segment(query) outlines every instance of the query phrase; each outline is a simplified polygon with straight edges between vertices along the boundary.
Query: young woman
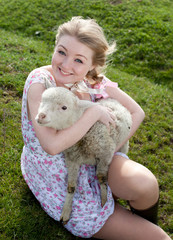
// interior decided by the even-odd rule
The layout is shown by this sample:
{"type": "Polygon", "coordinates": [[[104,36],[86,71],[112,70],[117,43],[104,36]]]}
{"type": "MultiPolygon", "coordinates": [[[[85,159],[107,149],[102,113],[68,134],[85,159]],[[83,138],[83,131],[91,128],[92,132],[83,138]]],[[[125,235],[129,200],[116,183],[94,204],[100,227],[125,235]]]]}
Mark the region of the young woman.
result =
{"type": "MultiPolygon", "coordinates": [[[[102,97],[108,97],[115,98],[129,110],[132,116],[133,123],[130,134],[125,141],[127,141],[135,132],[144,118],[144,113],[140,106],[129,96],[118,88],[117,84],[112,82],[103,75],[101,75],[101,68],[105,66],[107,55],[113,52],[115,48],[115,44],[109,46],[101,28],[93,19],[84,19],[80,17],[75,17],[70,21],[65,23],[60,26],[56,37],[56,43],[51,65],[41,67],[32,71],[29,75],[26,81],[23,94],[22,117],[22,131],[25,145],[23,149],[21,160],[21,166],[23,175],[29,187],[40,203],[43,209],[53,218],[59,222],[66,194],[67,182],[67,170],[63,153],[62,152],[80,140],[96,121],[100,121],[109,127],[113,120],[109,109],[97,105],[87,109],[81,118],[71,127],[67,129],[59,131],[46,127],[42,127],[37,124],[35,120],[42,94],[45,89],[44,84],[44,79],[47,78],[55,86],[60,86],[74,88],[76,89],[76,95],[81,99],[92,101],[98,101],[102,97]],[[86,90],[80,90],[84,83],[86,90]]],[[[156,240],[162,239],[167,240],[171,238],[160,228],[156,225],[157,221],[157,211],[159,192],[157,180],[151,172],[143,166],[129,159],[126,155],[122,154],[117,150],[123,145],[117,147],[109,169],[108,178],[108,197],[105,205],[101,206],[99,185],[96,175],[94,166],[82,165],[79,172],[77,189],[74,196],[73,203],[73,207],[70,219],[65,226],[72,234],[85,238],[89,238],[93,237],[102,239],[127,240],[141,240],[145,239],[156,240]],[[132,211],[125,209],[116,202],[117,197],[128,201],[132,211]]]]}

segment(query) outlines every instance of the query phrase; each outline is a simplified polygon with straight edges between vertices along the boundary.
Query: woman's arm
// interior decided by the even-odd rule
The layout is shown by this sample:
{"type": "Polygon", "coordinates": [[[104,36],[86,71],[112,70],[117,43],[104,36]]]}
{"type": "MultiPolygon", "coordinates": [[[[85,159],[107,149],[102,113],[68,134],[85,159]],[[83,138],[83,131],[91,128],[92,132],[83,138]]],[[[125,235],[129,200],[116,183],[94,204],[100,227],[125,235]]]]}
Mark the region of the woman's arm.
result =
{"type": "Polygon", "coordinates": [[[107,86],[106,91],[109,96],[110,97],[115,99],[119,102],[125,107],[128,109],[132,116],[132,125],[131,130],[129,135],[121,145],[117,147],[116,151],[123,146],[126,141],[129,140],[130,137],[133,136],[136,131],[143,120],[145,116],[145,114],[141,107],[128,95],[120,89],[118,88],[108,87],[107,86]]]}
{"type": "Polygon", "coordinates": [[[97,105],[87,109],[79,120],[72,126],[68,128],[63,130],[57,131],[51,128],[39,126],[35,120],[41,100],[41,95],[45,89],[43,85],[39,83],[36,83],[31,86],[28,92],[28,113],[29,117],[32,121],[34,129],[41,145],[44,150],[49,154],[54,155],[59,153],[70,147],[80,140],[83,137],[96,121],[100,121],[109,127],[109,123],[113,123],[112,115],[107,108],[97,105]]]}

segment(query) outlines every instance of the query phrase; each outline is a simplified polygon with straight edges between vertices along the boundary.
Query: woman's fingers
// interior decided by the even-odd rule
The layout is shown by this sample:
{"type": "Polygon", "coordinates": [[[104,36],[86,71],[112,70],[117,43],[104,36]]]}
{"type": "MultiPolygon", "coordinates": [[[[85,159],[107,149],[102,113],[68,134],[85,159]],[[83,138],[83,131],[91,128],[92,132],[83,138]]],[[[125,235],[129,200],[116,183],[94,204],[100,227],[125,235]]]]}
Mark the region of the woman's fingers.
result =
{"type": "Polygon", "coordinates": [[[116,117],[113,113],[112,109],[110,108],[108,108],[109,113],[110,117],[110,121],[108,122],[111,124],[115,127],[116,126],[115,123],[116,117]]]}

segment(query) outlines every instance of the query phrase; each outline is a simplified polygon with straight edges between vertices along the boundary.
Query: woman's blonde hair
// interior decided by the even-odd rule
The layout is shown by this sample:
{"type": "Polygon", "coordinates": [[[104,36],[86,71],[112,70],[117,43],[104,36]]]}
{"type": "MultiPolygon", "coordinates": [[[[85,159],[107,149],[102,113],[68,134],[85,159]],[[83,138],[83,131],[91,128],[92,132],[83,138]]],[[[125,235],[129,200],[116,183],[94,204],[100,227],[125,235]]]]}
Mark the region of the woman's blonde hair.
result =
{"type": "Polygon", "coordinates": [[[104,35],[102,28],[98,25],[94,19],[83,19],[83,18],[79,16],[80,17],[74,17],[69,21],[59,26],[58,31],[56,37],[56,45],[58,44],[59,40],[62,36],[67,35],[75,37],[80,42],[84,44],[88,47],[93,50],[94,54],[93,61],[93,65],[97,66],[93,69],[94,70],[89,71],[86,77],[89,79],[95,80],[96,82],[101,81],[102,77],[99,76],[102,70],[106,65],[107,54],[108,55],[114,52],[116,44],[109,45],[104,35]]]}

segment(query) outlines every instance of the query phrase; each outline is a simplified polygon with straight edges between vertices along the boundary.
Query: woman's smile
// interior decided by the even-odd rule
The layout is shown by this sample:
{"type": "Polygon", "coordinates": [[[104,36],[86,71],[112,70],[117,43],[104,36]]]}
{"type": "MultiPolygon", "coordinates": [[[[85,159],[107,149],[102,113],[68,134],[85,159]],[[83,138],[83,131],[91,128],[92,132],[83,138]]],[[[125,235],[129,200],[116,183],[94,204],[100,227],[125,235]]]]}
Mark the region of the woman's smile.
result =
{"type": "Polygon", "coordinates": [[[67,76],[72,75],[72,73],[68,72],[66,72],[59,67],[59,71],[60,71],[62,75],[67,76]]]}

